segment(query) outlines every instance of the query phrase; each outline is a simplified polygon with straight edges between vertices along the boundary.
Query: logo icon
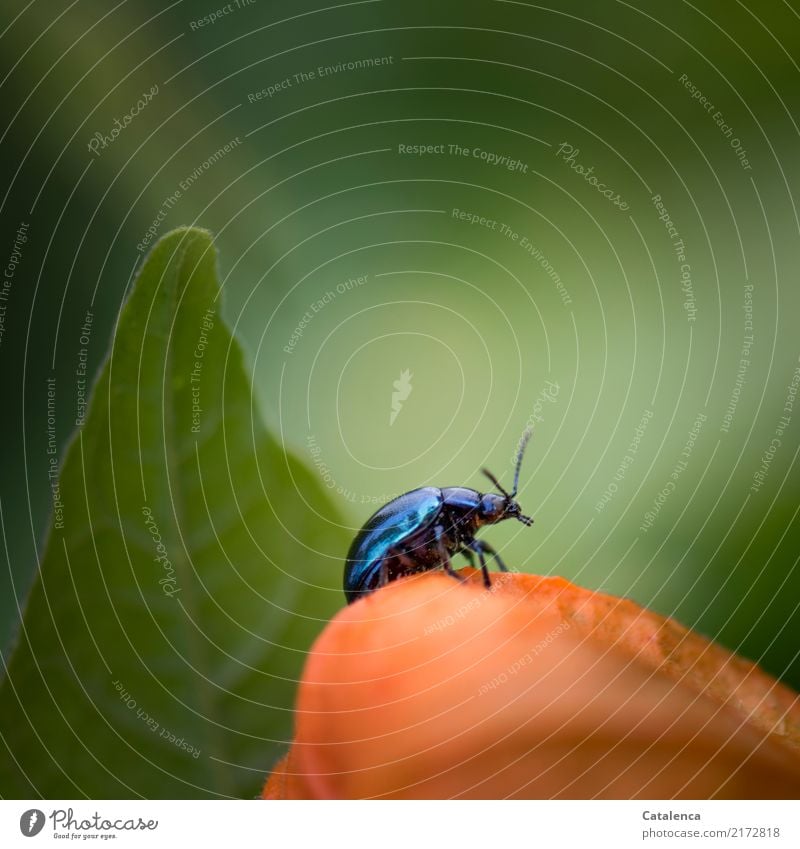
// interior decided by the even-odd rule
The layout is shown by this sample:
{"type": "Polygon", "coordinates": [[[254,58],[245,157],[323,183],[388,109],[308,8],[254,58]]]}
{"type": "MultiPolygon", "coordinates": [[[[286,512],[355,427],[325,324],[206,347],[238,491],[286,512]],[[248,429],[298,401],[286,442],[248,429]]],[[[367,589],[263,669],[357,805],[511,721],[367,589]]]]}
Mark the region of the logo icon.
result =
{"type": "Polygon", "coordinates": [[[404,369],[400,374],[399,378],[393,382],[394,391],[392,396],[390,419],[389,425],[393,425],[398,415],[402,408],[402,404],[410,395],[413,388],[411,382],[412,374],[409,369],[404,369]]]}
{"type": "Polygon", "coordinates": [[[43,829],[45,822],[45,815],[40,809],[31,809],[24,812],[20,818],[20,829],[22,834],[28,837],[36,836],[43,829]]]}

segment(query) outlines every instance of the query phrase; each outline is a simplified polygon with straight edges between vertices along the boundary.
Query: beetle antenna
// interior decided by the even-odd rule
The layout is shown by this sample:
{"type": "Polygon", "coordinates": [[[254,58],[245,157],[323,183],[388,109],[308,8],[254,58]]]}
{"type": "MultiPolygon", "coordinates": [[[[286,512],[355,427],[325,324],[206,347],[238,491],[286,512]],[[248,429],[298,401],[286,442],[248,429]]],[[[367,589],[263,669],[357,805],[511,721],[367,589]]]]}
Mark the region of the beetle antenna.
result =
{"type": "Polygon", "coordinates": [[[505,498],[510,500],[512,497],[502,486],[494,475],[487,469],[483,467],[482,471],[490,480],[498,490],[503,494],[505,498]]]}
{"type": "Polygon", "coordinates": [[[532,429],[529,427],[524,431],[520,440],[516,462],[515,472],[512,492],[510,497],[512,498],[516,496],[518,489],[518,484],[523,456],[528,443],[532,435],[532,429]]]}

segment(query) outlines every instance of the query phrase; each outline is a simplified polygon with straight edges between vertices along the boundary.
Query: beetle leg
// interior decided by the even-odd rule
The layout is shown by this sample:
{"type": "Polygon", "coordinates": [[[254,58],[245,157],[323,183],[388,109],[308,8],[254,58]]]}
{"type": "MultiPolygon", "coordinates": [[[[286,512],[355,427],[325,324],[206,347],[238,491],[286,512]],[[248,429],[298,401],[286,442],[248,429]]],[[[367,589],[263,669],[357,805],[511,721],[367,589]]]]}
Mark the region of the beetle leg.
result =
{"type": "Polygon", "coordinates": [[[401,576],[413,574],[419,570],[417,562],[404,550],[398,547],[393,547],[388,550],[387,555],[382,564],[382,570],[386,569],[386,582],[389,583],[389,563],[393,561],[397,567],[395,571],[401,576]]]}
{"type": "Polygon", "coordinates": [[[467,547],[462,547],[458,553],[462,554],[465,558],[470,566],[470,567],[475,568],[475,559],[472,550],[467,547]]]}
{"type": "Polygon", "coordinates": [[[416,564],[404,551],[396,547],[391,547],[387,551],[385,556],[381,562],[377,586],[376,588],[380,588],[388,585],[391,581],[391,574],[390,567],[394,567],[394,572],[397,573],[398,567],[402,570],[399,574],[410,574],[414,572],[416,564]]]}
{"type": "Polygon", "coordinates": [[[472,539],[468,544],[469,546],[478,556],[483,574],[484,584],[487,589],[491,587],[491,581],[488,569],[485,561],[484,550],[481,543],[477,540],[472,539]]]}
{"type": "Polygon", "coordinates": [[[509,570],[499,555],[493,547],[487,543],[481,540],[475,540],[475,545],[483,549],[485,553],[492,556],[496,562],[501,572],[508,572],[509,570]]]}
{"type": "Polygon", "coordinates": [[[381,562],[381,564],[379,573],[378,588],[386,586],[389,582],[389,577],[388,564],[389,558],[385,556],[381,562]]]}
{"type": "Polygon", "coordinates": [[[434,532],[436,539],[436,543],[438,551],[444,571],[452,577],[460,581],[466,580],[460,576],[453,570],[450,555],[444,543],[443,539],[444,529],[440,524],[434,527],[434,532]]]}

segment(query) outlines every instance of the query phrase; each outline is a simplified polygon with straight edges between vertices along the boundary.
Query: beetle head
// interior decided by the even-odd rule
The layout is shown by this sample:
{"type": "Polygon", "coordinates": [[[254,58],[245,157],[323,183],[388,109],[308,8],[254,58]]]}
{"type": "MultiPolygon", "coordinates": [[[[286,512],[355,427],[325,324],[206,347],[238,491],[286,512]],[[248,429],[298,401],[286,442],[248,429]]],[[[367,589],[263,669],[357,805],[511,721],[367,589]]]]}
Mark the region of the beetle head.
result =
{"type": "Polygon", "coordinates": [[[519,503],[506,493],[501,495],[493,493],[488,493],[482,496],[479,509],[479,516],[482,524],[493,524],[506,519],[516,519],[527,525],[533,524],[533,518],[523,515],[519,503]]]}
{"type": "Polygon", "coordinates": [[[492,524],[507,519],[513,518],[528,526],[533,525],[533,519],[523,514],[521,508],[516,499],[521,464],[525,449],[531,436],[531,430],[527,429],[522,436],[517,454],[513,488],[511,492],[505,490],[494,475],[484,468],[483,472],[492,482],[501,494],[489,493],[482,497],[479,510],[481,521],[485,524],[492,524]]]}

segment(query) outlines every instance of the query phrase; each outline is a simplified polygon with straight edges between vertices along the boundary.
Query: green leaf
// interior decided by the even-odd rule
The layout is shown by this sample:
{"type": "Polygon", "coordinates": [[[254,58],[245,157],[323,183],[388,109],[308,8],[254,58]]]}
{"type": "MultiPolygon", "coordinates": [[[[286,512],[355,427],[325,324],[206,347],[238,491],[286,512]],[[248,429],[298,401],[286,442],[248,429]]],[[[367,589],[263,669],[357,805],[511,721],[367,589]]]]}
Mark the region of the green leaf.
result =
{"type": "Polygon", "coordinates": [[[110,354],[94,387],[85,424],[78,431],[57,474],[60,501],[0,693],[0,796],[9,797],[92,798],[253,796],[291,735],[291,711],[296,683],[309,643],[343,601],[340,587],[341,555],[346,543],[318,479],[272,440],[259,419],[239,346],[221,320],[215,250],[208,232],[183,228],[165,236],[152,251],[121,314],[110,354]]]}

